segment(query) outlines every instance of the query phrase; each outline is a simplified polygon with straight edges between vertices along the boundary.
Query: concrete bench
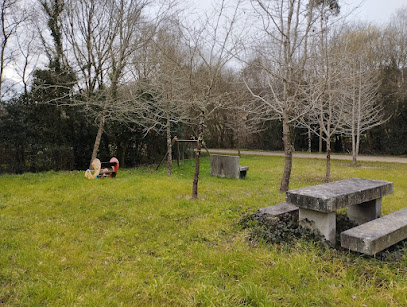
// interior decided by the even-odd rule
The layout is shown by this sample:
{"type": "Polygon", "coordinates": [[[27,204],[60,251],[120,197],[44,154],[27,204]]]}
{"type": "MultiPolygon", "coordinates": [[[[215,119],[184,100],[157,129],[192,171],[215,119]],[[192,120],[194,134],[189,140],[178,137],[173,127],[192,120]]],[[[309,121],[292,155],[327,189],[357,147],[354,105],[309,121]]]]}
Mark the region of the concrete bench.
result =
{"type": "Polygon", "coordinates": [[[286,202],[299,207],[299,219],[301,225],[319,230],[324,237],[335,245],[336,229],[336,210],[347,207],[347,213],[349,218],[359,224],[373,220],[381,216],[382,198],[384,196],[393,193],[393,182],[355,178],[348,179],[289,191],[286,194],[286,202]],[[313,222],[310,225],[306,220],[313,222]]]}
{"type": "Polygon", "coordinates": [[[299,208],[293,205],[286,202],[285,202],[271,206],[259,209],[257,212],[261,214],[265,214],[269,215],[273,217],[278,217],[283,215],[284,214],[288,214],[298,218],[299,210],[299,208]]]}
{"type": "Polygon", "coordinates": [[[240,158],[237,156],[224,155],[210,154],[210,172],[211,176],[215,176],[223,178],[225,177],[228,178],[244,179],[246,177],[249,167],[245,166],[240,166],[240,158]]]}
{"type": "Polygon", "coordinates": [[[371,221],[348,230],[341,233],[341,247],[369,255],[373,255],[407,238],[407,208],[391,213],[380,218],[371,221]]]}

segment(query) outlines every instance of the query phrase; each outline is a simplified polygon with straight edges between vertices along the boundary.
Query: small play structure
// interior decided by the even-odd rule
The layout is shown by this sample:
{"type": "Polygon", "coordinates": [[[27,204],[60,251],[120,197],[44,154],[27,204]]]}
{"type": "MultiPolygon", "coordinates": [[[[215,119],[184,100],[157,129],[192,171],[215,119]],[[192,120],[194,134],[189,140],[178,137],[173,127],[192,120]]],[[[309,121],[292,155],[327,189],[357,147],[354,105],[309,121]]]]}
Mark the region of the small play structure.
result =
{"type": "MultiPolygon", "coordinates": [[[[183,161],[187,158],[194,158],[194,155],[196,148],[198,140],[194,137],[191,137],[191,139],[178,139],[175,135],[172,142],[176,144],[177,146],[176,151],[177,149],[177,165],[183,164],[183,161]],[[182,150],[180,150],[180,145],[182,145],[182,150]]],[[[202,146],[206,151],[209,156],[210,156],[209,150],[207,148],[204,142],[202,142],[202,146]]]]}
{"type": "Polygon", "coordinates": [[[93,169],[94,170],[87,169],[85,172],[85,177],[89,179],[102,178],[110,177],[111,178],[116,177],[119,167],[119,162],[117,158],[113,157],[112,157],[109,162],[102,162],[98,159],[97,158],[93,160],[91,164],[93,169]]]}
{"type": "MultiPolygon", "coordinates": [[[[175,145],[177,146],[173,148],[176,150],[177,166],[179,166],[183,164],[185,159],[190,159],[194,158],[194,154],[196,150],[198,139],[194,138],[196,137],[192,137],[189,139],[178,139],[176,135],[172,140],[173,147],[175,145]]],[[[157,166],[156,169],[157,171],[168,155],[168,151],[163,158],[157,166]]],[[[201,146],[205,149],[209,156],[210,156],[209,150],[207,148],[203,142],[201,146]]]]}

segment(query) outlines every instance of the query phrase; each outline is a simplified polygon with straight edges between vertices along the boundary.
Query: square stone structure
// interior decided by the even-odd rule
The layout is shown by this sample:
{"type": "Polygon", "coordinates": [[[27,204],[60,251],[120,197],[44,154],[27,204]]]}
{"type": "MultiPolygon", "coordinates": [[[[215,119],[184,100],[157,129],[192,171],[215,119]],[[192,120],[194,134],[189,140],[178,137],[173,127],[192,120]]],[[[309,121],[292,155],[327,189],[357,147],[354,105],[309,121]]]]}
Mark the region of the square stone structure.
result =
{"type": "Polygon", "coordinates": [[[239,179],[240,175],[240,160],[239,156],[222,155],[210,154],[210,172],[211,176],[213,176],[239,179]]]}
{"type": "Polygon", "coordinates": [[[348,217],[359,224],[375,219],[381,216],[381,211],[382,197],[389,194],[393,193],[393,183],[386,181],[355,178],[348,179],[289,191],[286,194],[286,202],[299,207],[299,218],[300,222],[303,226],[318,229],[327,240],[334,244],[336,233],[336,210],[343,208],[348,207],[348,217]],[[311,224],[307,223],[305,219],[309,220],[311,224]]]}

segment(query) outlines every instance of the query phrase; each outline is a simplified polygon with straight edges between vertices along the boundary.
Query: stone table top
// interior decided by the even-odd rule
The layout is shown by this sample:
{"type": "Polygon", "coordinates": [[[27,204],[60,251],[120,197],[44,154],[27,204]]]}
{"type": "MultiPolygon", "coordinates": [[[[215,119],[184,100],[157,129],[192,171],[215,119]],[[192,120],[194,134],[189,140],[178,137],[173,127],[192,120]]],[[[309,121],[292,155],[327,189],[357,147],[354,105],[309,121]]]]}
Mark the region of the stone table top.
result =
{"type": "Polygon", "coordinates": [[[393,193],[393,183],[388,181],[355,178],[351,178],[334,182],[293,190],[286,192],[286,202],[298,206],[298,207],[327,213],[352,205],[359,204],[376,199],[378,199],[386,195],[393,193]]]}

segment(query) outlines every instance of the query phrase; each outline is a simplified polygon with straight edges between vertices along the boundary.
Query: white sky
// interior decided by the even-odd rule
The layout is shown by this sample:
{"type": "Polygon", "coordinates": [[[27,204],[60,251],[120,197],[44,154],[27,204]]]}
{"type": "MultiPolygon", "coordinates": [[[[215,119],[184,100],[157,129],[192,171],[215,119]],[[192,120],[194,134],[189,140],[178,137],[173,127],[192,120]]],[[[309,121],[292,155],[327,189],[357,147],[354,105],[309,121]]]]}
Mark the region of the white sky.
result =
{"type": "MultiPolygon", "coordinates": [[[[407,7],[407,0],[364,0],[360,8],[355,12],[353,18],[357,19],[359,18],[365,21],[373,22],[379,25],[388,23],[391,17],[396,11],[396,10],[405,6],[407,7]]],[[[358,0],[346,0],[350,3],[354,2],[357,4],[358,0]]]]}
{"type": "MultiPolygon", "coordinates": [[[[406,6],[407,8],[407,0],[339,0],[340,5],[344,12],[349,11],[353,8],[358,7],[350,16],[350,19],[357,20],[362,20],[368,22],[376,23],[378,25],[384,24],[389,22],[392,14],[399,8],[406,6]]],[[[203,10],[211,8],[211,3],[215,3],[217,0],[191,0],[198,10],[203,10]]]]}

